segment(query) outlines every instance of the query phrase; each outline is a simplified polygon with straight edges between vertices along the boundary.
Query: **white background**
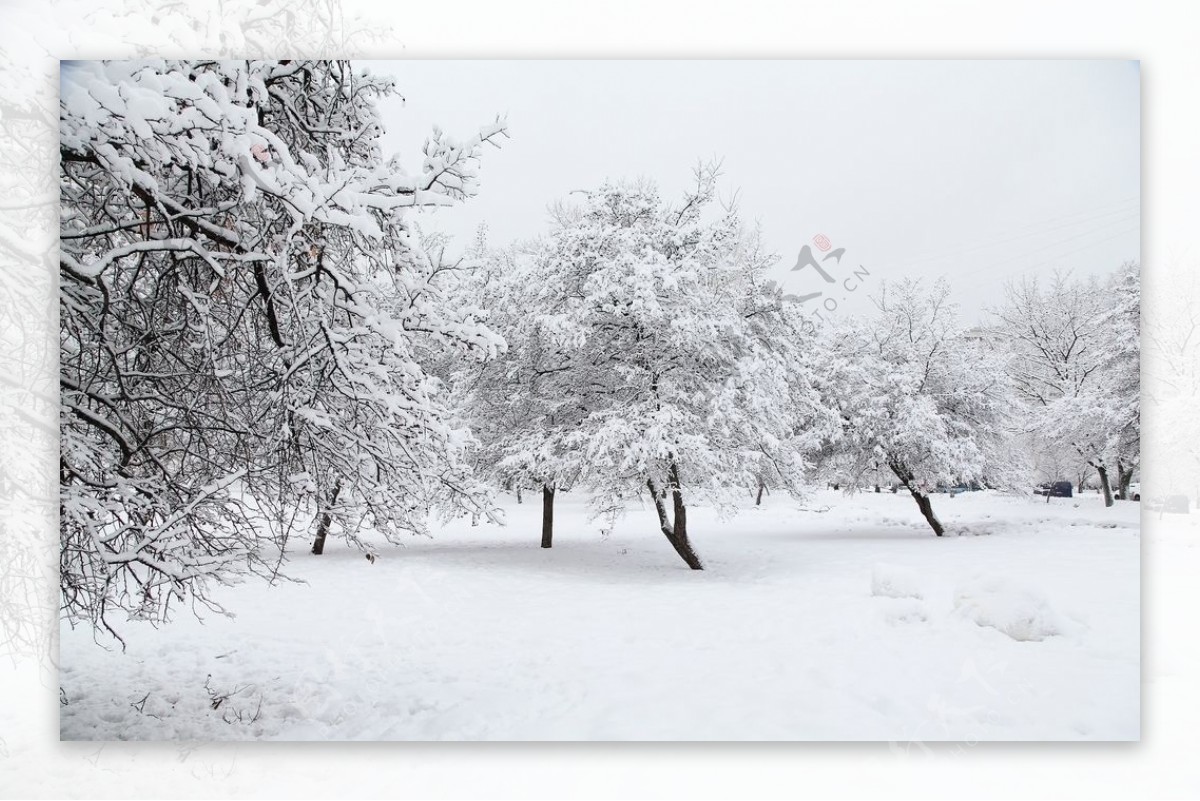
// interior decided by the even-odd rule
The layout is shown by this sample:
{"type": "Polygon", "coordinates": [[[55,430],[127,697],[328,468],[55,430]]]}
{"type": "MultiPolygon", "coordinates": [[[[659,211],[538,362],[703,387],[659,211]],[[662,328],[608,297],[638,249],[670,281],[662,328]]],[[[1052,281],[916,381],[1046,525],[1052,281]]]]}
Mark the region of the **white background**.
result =
{"type": "MultiPolygon", "coordinates": [[[[0,7],[0,115],[12,109],[21,91],[55,92],[56,59],[156,54],[183,57],[225,55],[400,57],[882,58],[1076,57],[1142,60],[1145,325],[1154,325],[1154,298],[1172,292],[1172,281],[1200,265],[1195,243],[1200,127],[1196,89],[1200,66],[1195,3],[1017,2],[657,3],[385,3],[294,0],[285,34],[261,34],[256,14],[286,14],[276,1],[202,0],[185,5],[146,0],[47,3],[19,0],[0,7]]],[[[559,744],[248,744],[236,746],[161,744],[60,744],[57,740],[57,692],[50,654],[32,647],[0,665],[0,794],[18,796],[154,797],[739,797],[1193,797],[1200,789],[1194,734],[1200,711],[1194,604],[1195,537],[1163,549],[1161,522],[1147,519],[1144,532],[1144,742],[1124,745],[999,744],[589,745],[559,744]]],[[[6,351],[30,355],[22,380],[53,388],[53,268],[52,251],[47,259],[4,261],[4,300],[37,324],[4,332],[6,351]]],[[[6,520],[0,561],[26,547],[44,557],[45,592],[25,607],[7,605],[2,614],[27,616],[35,629],[53,620],[54,516],[31,514],[6,520]]],[[[54,414],[29,406],[33,428],[25,432],[20,421],[4,426],[4,465],[13,476],[27,465],[41,465],[52,483],[54,414]]],[[[35,245],[53,237],[53,219],[25,231],[35,245]]],[[[42,194],[53,204],[55,163],[47,159],[42,194]]],[[[1163,426],[1147,411],[1147,427],[1163,426]]]]}

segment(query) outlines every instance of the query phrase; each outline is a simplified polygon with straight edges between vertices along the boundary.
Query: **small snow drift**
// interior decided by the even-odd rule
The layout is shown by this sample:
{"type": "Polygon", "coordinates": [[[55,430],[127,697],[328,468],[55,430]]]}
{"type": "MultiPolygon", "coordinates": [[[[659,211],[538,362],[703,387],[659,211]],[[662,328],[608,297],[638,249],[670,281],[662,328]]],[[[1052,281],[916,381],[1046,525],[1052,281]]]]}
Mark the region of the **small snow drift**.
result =
{"type": "Polygon", "coordinates": [[[886,607],[882,613],[882,619],[890,625],[913,623],[923,623],[929,621],[929,612],[926,606],[922,601],[909,597],[903,598],[894,598],[886,603],[886,607]]]}
{"type": "Polygon", "coordinates": [[[916,572],[909,568],[881,563],[877,563],[872,567],[871,595],[879,597],[924,599],[916,572]]]}
{"type": "Polygon", "coordinates": [[[1060,616],[1042,594],[1031,588],[1021,586],[1010,580],[999,576],[989,576],[974,580],[959,587],[954,594],[954,611],[981,626],[994,628],[1017,641],[1041,641],[1048,637],[1065,634],[1065,626],[1060,616]]]}

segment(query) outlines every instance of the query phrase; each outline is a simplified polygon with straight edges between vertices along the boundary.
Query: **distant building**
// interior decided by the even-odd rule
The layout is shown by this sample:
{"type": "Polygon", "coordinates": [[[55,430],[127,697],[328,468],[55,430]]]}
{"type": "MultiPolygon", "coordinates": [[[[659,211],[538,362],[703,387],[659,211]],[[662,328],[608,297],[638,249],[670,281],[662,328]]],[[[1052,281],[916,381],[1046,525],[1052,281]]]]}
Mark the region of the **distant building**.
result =
{"type": "Polygon", "coordinates": [[[985,327],[976,326],[963,332],[962,337],[969,342],[977,342],[982,345],[989,346],[995,341],[995,335],[985,327]]]}

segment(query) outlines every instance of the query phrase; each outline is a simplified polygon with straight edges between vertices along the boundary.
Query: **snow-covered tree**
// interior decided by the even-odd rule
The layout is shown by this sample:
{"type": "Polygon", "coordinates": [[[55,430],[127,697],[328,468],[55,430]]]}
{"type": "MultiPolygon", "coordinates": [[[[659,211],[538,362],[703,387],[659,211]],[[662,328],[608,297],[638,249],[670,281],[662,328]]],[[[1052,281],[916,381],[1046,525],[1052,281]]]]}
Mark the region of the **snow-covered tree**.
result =
{"type": "Polygon", "coordinates": [[[1115,432],[1114,449],[1118,480],[1117,487],[1121,499],[1128,499],[1129,484],[1140,465],[1141,437],[1141,285],[1139,264],[1127,261],[1114,275],[1110,281],[1110,302],[1105,322],[1110,331],[1111,346],[1105,368],[1114,409],[1113,428],[1115,432]]]}
{"type": "Polygon", "coordinates": [[[474,457],[478,471],[500,486],[515,491],[519,500],[522,490],[540,491],[543,503],[541,547],[552,548],[554,500],[559,491],[569,491],[581,475],[577,450],[566,446],[565,434],[574,431],[581,418],[581,408],[559,377],[569,366],[564,352],[551,339],[529,307],[526,284],[538,244],[517,244],[499,252],[477,247],[472,254],[475,265],[462,287],[464,295],[489,311],[488,325],[507,340],[504,357],[458,370],[454,378],[459,403],[475,437],[474,457]]]}
{"type": "Polygon", "coordinates": [[[1138,462],[1140,446],[1140,344],[1140,280],[1137,266],[1129,263],[1106,283],[1096,278],[1074,279],[1069,273],[1055,272],[1044,286],[1036,277],[1009,284],[1004,305],[994,312],[993,333],[1014,357],[1008,362],[1014,382],[1028,410],[1028,429],[1050,442],[1068,445],[1097,472],[1107,506],[1112,506],[1114,478],[1119,491],[1126,489],[1138,462]]]}
{"type": "Polygon", "coordinates": [[[816,406],[796,351],[800,344],[784,317],[780,290],[763,277],[773,260],[742,227],[733,208],[716,209],[716,170],[700,169],[695,188],[676,204],[664,203],[652,186],[610,184],[584,194],[578,206],[560,209],[548,240],[511,277],[510,301],[519,320],[510,344],[512,403],[525,423],[503,443],[503,467],[534,477],[567,475],[589,487],[597,513],[617,515],[628,500],[646,491],[655,507],[662,532],[690,568],[702,569],[686,528],[688,502],[711,503],[726,511],[767,477],[795,493],[804,468],[805,430],[796,424],[799,409],[816,406]]]}
{"type": "Polygon", "coordinates": [[[501,122],[460,143],[435,129],[415,174],[381,151],[378,99],[395,91],[392,82],[337,61],[150,61],[65,64],[61,98],[61,582],[65,614],[101,623],[112,608],[163,616],[171,599],[205,602],[206,580],[230,580],[246,570],[272,573],[289,529],[288,511],[308,503],[318,514],[318,552],[333,520],[350,536],[364,523],[388,535],[423,531],[428,508],[487,510],[488,498],[459,458],[467,439],[445,407],[442,386],[425,365],[446,350],[484,358],[501,344],[475,309],[446,297],[435,263],[404,219],[408,208],[455,204],[476,192],[479,148],[505,133],[501,122]]]}
{"type": "Polygon", "coordinates": [[[1079,453],[1068,443],[1052,440],[1034,431],[1022,431],[1017,437],[1017,447],[1028,455],[1029,460],[1039,482],[1053,482],[1067,480],[1076,485],[1077,491],[1082,492],[1095,476],[1095,471],[1079,453]]]}
{"type": "Polygon", "coordinates": [[[874,483],[877,469],[885,466],[908,491],[936,535],[942,536],[945,529],[934,513],[930,492],[940,485],[975,482],[991,487],[1011,487],[1023,477],[1026,469],[1011,447],[1012,417],[1015,400],[1002,355],[963,334],[944,280],[932,286],[909,278],[894,285],[886,283],[874,299],[877,313],[867,318],[845,320],[821,329],[827,349],[821,389],[840,414],[842,427],[825,452],[839,456],[853,486],[874,483]]]}

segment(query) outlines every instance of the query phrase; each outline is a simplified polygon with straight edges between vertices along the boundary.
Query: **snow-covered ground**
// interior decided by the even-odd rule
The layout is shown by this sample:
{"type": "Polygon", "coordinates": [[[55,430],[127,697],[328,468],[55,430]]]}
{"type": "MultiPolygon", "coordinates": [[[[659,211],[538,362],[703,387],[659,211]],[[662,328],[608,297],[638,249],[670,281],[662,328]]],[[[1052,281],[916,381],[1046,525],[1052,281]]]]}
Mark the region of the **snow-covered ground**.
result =
{"type": "Polygon", "coordinates": [[[933,501],[951,536],[935,538],[906,495],[818,491],[803,505],[776,496],[724,523],[702,508],[689,511],[692,540],[707,570],[689,571],[656,528],[651,509],[634,508],[607,538],[588,522],[583,497],[559,494],[554,549],[540,549],[540,497],[506,503],[507,528],[460,521],[402,547],[382,547],[374,563],[332,538],[324,557],[308,556],[301,538],[287,572],[305,583],[243,584],[217,593],[236,619],[208,615],[203,624],[185,615],[165,627],[126,623],[127,651],[97,646],[90,631],[64,629],[61,637],[62,739],[497,740],[888,740],[903,748],[933,740],[1130,740],[1139,738],[1139,504],[1125,501],[1106,511],[1097,495],[1050,500],[975,493],[933,501]]]}

